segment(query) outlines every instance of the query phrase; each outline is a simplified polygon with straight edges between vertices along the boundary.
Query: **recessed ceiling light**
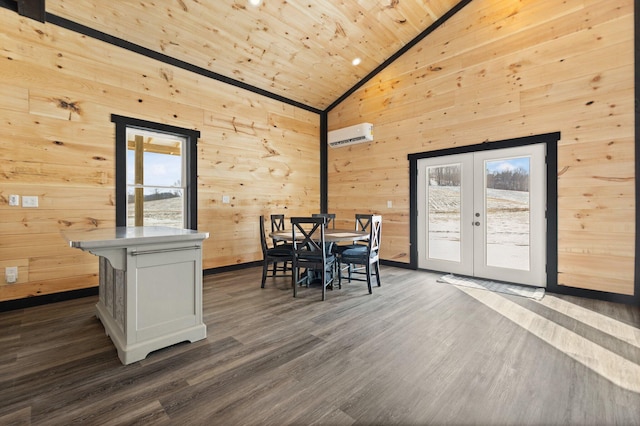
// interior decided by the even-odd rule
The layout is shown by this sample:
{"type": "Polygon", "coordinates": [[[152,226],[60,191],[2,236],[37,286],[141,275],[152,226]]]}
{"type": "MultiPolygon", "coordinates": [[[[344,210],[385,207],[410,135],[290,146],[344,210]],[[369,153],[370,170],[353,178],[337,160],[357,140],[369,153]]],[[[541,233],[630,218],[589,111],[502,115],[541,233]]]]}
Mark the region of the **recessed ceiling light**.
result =
{"type": "Polygon", "coordinates": [[[251,5],[256,7],[260,5],[261,4],[261,0],[249,0],[249,2],[251,5]]]}
{"type": "Polygon", "coordinates": [[[352,61],[352,65],[356,66],[360,64],[361,63],[361,59],[359,58],[354,58],[352,61]]]}

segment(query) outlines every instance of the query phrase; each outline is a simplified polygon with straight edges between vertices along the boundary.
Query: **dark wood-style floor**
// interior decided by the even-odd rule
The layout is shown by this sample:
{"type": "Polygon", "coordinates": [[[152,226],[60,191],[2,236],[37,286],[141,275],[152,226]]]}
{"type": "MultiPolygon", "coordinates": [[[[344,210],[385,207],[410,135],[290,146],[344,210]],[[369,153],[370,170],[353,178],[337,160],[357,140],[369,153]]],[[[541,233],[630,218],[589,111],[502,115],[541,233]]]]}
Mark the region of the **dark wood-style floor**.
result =
{"type": "Polygon", "coordinates": [[[320,302],[320,289],[303,288],[294,300],[287,279],[269,279],[265,289],[260,289],[260,268],[205,276],[204,309],[209,338],[198,342],[181,344],[152,353],[143,361],[123,367],[94,312],[95,297],[0,313],[0,424],[67,425],[71,424],[282,425],[504,424],[567,425],[640,424],[640,311],[635,307],[548,294],[541,301],[436,283],[436,274],[382,267],[383,286],[368,295],[365,283],[352,283],[328,293],[326,302],[320,302]]]}

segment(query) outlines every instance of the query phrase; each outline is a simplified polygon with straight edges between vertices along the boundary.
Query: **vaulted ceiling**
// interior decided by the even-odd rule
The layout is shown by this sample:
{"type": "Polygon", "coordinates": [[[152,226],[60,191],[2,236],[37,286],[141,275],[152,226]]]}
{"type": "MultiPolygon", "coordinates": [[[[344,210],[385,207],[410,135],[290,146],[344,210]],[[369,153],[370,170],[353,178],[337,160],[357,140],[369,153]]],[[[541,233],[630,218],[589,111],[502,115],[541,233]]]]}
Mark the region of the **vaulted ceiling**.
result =
{"type": "Polygon", "coordinates": [[[418,36],[458,4],[460,0],[264,0],[256,7],[246,0],[46,0],[46,12],[132,43],[270,93],[319,110],[324,110],[360,81],[418,36]],[[361,58],[360,65],[352,65],[353,58],[361,58]]]}

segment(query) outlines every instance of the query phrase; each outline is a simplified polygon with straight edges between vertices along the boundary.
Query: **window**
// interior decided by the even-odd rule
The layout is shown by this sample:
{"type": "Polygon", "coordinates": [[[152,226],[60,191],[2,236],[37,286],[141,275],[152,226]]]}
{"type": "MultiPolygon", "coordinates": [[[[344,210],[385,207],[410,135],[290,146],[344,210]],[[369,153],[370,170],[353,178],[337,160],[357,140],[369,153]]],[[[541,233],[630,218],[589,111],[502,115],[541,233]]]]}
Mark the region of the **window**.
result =
{"type": "Polygon", "coordinates": [[[196,148],[197,140],[200,135],[197,131],[114,115],[112,115],[112,122],[116,123],[116,226],[168,226],[182,228],[197,229],[197,182],[196,148]]]}
{"type": "Polygon", "coordinates": [[[127,132],[127,165],[126,169],[127,191],[127,226],[146,226],[158,225],[182,228],[186,228],[185,215],[185,188],[182,183],[186,183],[183,154],[185,139],[178,136],[128,127],[127,132]]]}

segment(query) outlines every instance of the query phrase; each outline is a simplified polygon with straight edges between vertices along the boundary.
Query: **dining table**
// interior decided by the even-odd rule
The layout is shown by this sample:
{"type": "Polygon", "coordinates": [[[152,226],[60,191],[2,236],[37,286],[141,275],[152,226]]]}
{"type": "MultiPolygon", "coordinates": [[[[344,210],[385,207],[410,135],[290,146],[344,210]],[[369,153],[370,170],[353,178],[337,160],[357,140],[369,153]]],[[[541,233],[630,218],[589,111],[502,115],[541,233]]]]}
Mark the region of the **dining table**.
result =
{"type": "MultiPolygon", "coordinates": [[[[325,242],[333,242],[331,243],[350,241],[357,241],[368,240],[369,236],[369,232],[350,229],[335,229],[327,228],[325,231],[325,242]]],[[[293,238],[291,230],[285,230],[283,231],[275,231],[270,233],[268,236],[274,240],[281,241],[292,242],[293,238]]],[[[304,240],[304,235],[297,233],[296,239],[304,240]]],[[[319,239],[319,233],[317,233],[319,239]]]]}
{"type": "MultiPolygon", "coordinates": [[[[349,229],[341,229],[325,228],[325,243],[330,244],[341,242],[351,242],[368,240],[370,235],[368,231],[364,231],[349,229]]],[[[291,243],[293,240],[292,230],[284,230],[280,231],[270,232],[269,237],[277,241],[282,241],[291,243]]],[[[316,274],[312,273],[307,275],[309,284],[313,282],[313,279],[317,278],[316,274]]],[[[297,233],[296,236],[296,240],[304,240],[304,235],[297,233]]],[[[318,236],[317,239],[320,240],[320,233],[317,231],[313,234],[318,236]]],[[[329,288],[333,288],[332,284],[329,288]]]]}

